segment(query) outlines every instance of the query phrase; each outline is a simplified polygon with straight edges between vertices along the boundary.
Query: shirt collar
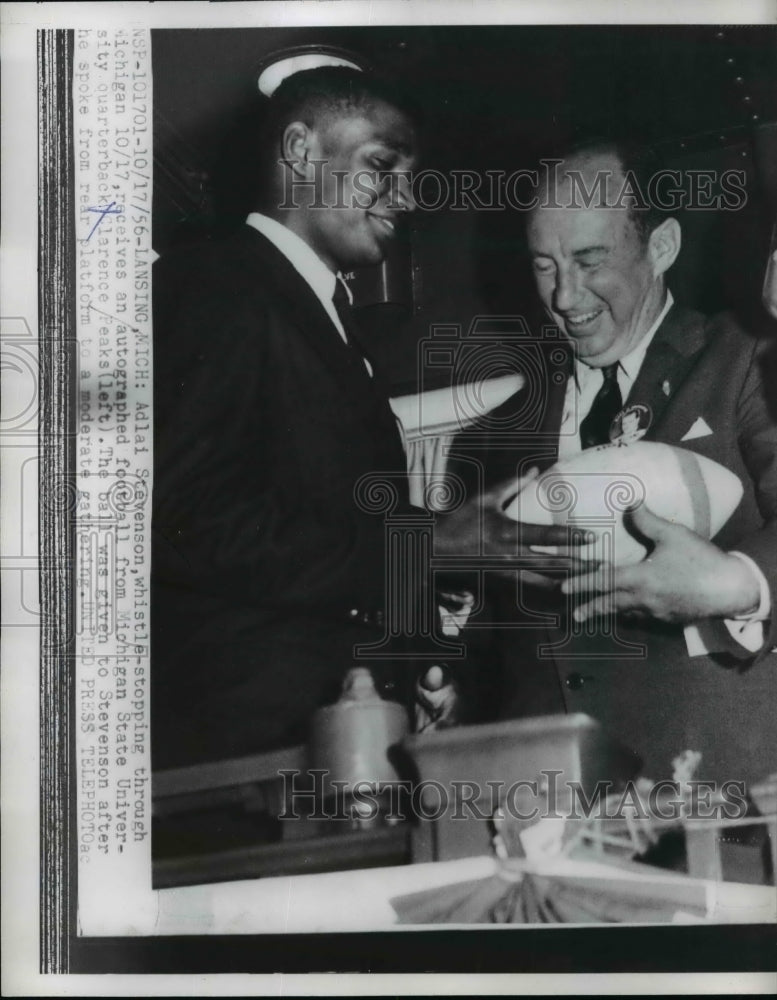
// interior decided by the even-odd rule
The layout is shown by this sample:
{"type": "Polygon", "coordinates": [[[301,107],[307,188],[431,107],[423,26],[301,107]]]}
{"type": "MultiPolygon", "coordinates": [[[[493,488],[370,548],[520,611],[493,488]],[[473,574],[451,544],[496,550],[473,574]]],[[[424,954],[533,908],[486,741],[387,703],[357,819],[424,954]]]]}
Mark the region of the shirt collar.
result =
{"type": "Polygon", "coordinates": [[[629,379],[633,381],[639,372],[648,349],[656,333],[674,302],[671,291],[667,291],[666,300],[664,306],[656,319],[645,335],[641,339],[632,351],[620,359],[620,365],[629,379]]]}
{"type": "Polygon", "coordinates": [[[281,223],[259,212],[251,212],[245,222],[258,231],[274,244],[307,282],[321,301],[325,303],[331,303],[335,288],[336,277],[310,246],[299,236],[281,223]]]}

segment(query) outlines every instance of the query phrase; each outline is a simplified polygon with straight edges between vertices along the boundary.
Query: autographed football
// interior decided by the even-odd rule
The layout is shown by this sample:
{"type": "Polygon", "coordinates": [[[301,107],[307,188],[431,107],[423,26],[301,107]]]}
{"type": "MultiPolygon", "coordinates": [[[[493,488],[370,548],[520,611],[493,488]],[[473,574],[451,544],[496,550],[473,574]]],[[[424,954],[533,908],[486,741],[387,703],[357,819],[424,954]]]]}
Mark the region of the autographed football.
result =
{"type": "Polygon", "coordinates": [[[713,538],[737,507],[743,492],[742,484],[736,475],[715,461],[680,447],[655,442],[638,441],[631,443],[615,443],[587,449],[577,455],[561,460],[526,486],[509,504],[504,513],[524,523],[572,525],[594,531],[598,537],[594,544],[580,548],[580,557],[606,560],[620,566],[636,564],[646,555],[646,548],[626,530],[622,522],[623,512],[644,503],[658,516],[681,524],[708,539],[713,538]]]}

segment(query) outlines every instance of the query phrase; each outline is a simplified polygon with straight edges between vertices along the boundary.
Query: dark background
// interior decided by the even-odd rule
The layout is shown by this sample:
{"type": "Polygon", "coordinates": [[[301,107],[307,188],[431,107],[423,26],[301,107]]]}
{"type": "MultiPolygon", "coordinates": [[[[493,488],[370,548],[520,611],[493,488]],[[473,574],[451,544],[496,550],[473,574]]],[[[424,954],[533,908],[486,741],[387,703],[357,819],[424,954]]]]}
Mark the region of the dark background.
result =
{"type": "MultiPolygon", "coordinates": [[[[314,43],[346,47],[410,86],[425,116],[422,168],[513,171],[529,165],[549,128],[573,124],[588,130],[615,129],[658,145],[671,168],[747,170],[747,206],[732,212],[683,212],[684,247],[670,280],[676,299],[709,312],[732,307],[750,327],[768,324],[759,301],[772,224],[777,214],[777,30],[769,27],[670,26],[656,27],[469,27],[158,30],[153,33],[155,136],[154,246],[160,254],[177,242],[208,236],[240,223],[251,207],[246,191],[252,175],[245,120],[257,103],[256,68],[272,51],[314,43]]],[[[395,395],[464,378],[449,366],[425,367],[418,349],[433,324],[460,324],[465,334],[476,315],[525,315],[534,329],[538,315],[527,271],[521,258],[518,213],[442,210],[414,214],[408,268],[412,275],[412,301],[405,307],[382,305],[362,309],[374,354],[389,376],[395,395]]]]}

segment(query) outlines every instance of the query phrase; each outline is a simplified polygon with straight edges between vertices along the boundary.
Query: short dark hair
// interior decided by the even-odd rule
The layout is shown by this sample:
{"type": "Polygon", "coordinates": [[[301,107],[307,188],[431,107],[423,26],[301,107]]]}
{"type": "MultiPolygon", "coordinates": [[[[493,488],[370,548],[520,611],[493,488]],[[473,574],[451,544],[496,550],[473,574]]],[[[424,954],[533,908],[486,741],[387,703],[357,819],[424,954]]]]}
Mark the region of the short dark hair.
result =
{"type": "Polygon", "coordinates": [[[320,114],[330,113],[341,116],[349,110],[365,109],[379,100],[405,113],[417,127],[421,121],[421,114],[413,99],[402,88],[378,74],[344,67],[321,67],[295,73],[280,84],[270,99],[259,92],[254,79],[250,88],[246,87],[244,103],[237,111],[223,143],[214,170],[215,228],[226,232],[244,221],[247,211],[268,208],[271,203],[275,173],[281,154],[281,138],[287,125],[296,120],[314,122],[320,114]]]}
{"type": "Polygon", "coordinates": [[[267,103],[264,136],[265,142],[272,145],[279,141],[285,127],[292,121],[299,120],[312,127],[323,118],[340,116],[367,109],[378,103],[385,103],[400,111],[417,125],[420,118],[419,108],[408,93],[398,84],[373,74],[342,66],[326,66],[295,73],[282,82],[267,103]]]}

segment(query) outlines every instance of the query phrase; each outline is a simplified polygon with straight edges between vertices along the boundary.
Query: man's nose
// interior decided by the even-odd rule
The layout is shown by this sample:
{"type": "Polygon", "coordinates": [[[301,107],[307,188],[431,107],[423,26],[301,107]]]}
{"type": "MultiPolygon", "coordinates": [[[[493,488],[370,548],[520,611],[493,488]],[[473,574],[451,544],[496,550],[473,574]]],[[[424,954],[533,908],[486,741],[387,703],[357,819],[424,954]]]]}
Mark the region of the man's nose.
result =
{"type": "Polygon", "coordinates": [[[563,313],[573,308],[579,299],[581,291],[580,283],[575,273],[571,270],[557,270],[556,275],[556,280],[553,295],[553,306],[555,311],[563,313]]]}
{"type": "Polygon", "coordinates": [[[416,204],[413,193],[411,171],[403,171],[405,172],[395,174],[391,190],[391,207],[397,210],[411,212],[416,209],[416,204]]]}

